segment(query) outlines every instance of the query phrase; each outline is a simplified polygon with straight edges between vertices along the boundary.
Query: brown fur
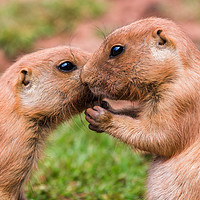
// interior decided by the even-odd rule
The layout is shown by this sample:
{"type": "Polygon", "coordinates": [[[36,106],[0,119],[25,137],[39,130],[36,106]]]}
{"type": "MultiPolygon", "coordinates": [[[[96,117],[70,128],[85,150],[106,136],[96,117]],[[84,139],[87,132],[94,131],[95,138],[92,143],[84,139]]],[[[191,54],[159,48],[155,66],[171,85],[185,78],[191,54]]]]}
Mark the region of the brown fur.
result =
{"type": "Polygon", "coordinates": [[[115,114],[101,107],[97,106],[88,109],[86,113],[86,118],[90,124],[90,128],[99,132],[104,131],[139,150],[146,151],[155,155],[156,157],[149,172],[147,195],[148,200],[200,200],[200,162],[199,158],[200,150],[200,98],[199,94],[200,78],[200,52],[192,42],[176,24],[169,20],[157,18],[148,18],[134,23],[119,29],[110,34],[88,62],[84,68],[81,77],[83,82],[88,84],[91,90],[97,95],[117,100],[128,100],[132,102],[139,102],[139,110],[133,107],[131,112],[136,111],[138,114],[133,117],[115,114]],[[109,57],[111,48],[116,45],[120,45],[125,46],[125,50],[118,56],[111,58],[109,57]]]}
{"type": "Polygon", "coordinates": [[[68,119],[72,116],[84,110],[89,99],[90,93],[88,89],[80,83],[80,70],[89,58],[89,54],[73,48],[63,46],[42,50],[25,56],[20,59],[7,70],[0,79],[0,113],[1,117],[0,128],[0,200],[25,200],[22,189],[22,185],[29,175],[30,171],[36,163],[40,153],[41,148],[45,139],[53,128],[63,121],[68,119]],[[77,66],[76,70],[69,72],[60,72],[56,66],[68,60],[77,66]]]}

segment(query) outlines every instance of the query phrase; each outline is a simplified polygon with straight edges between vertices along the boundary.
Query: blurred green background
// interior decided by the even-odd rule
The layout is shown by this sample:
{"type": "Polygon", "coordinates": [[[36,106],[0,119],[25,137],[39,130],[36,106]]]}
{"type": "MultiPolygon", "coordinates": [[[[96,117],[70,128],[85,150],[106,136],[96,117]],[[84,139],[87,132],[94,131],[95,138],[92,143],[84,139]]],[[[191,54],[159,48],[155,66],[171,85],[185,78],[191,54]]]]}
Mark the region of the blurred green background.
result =
{"type": "MultiPolygon", "coordinates": [[[[141,18],[152,16],[165,17],[170,18],[178,22],[195,43],[199,46],[200,42],[200,0],[133,0],[40,0],[0,0],[0,72],[5,71],[20,55],[43,48],[66,44],[80,47],[91,52],[92,52],[99,46],[103,39],[103,35],[120,26],[124,25],[141,18]]],[[[76,117],[69,122],[58,127],[49,138],[46,145],[44,155],[40,161],[38,167],[34,172],[29,183],[25,188],[28,199],[33,200],[115,200],[135,200],[144,199],[147,175],[147,171],[151,160],[151,156],[138,154],[134,152],[127,146],[105,134],[98,134],[88,130],[88,125],[84,118],[84,114],[76,117]]]]}
{"type": "Polygon", "coordinates": [[[12,57],[17,55],[21,51],[26,52],[31,49],[34,41],[41,37],[45,37],[64,32],[68,32],[72,30],[77,23],[84,19],[94,18],[100,15],[103,11],[104,5],[92,0],[58,0],[49,0],[37,1],[33,0],[23,1],[8,1],[0,7],[0,23],[1,27],[0,36],[0,46],[5,52],[7,56],[12,57]]]}
{"type": "Polygon", "coordinates": [[[110,200],[115,200],[132,199],[136,200],[143,199],[145,190],[146,174],[148,166],[148,161],[147,157],[135,153],[128,147],[115,140],[109,136],[104,134],[98,134],[88,130],[86,122],[83,120],[84,116],[77,116],[68,124],[61,125],[51,136],[48,141],[45,153],[45,158],[39,162],[39,168],[32,177],[29,185],[26,189],[29,199],[50,200],[64,199],[68,200],[71,199],[76,200],[80,199],[95,200],[99,199],[110,200]]]}

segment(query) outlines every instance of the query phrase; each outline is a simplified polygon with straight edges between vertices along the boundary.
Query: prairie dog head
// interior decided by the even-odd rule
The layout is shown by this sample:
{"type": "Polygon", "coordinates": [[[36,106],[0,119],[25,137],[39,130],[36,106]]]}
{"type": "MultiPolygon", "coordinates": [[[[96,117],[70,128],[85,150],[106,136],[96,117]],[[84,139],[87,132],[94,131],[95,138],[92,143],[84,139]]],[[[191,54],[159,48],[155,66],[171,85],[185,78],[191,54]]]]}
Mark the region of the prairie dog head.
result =
{"type": "Polygon", "coordinates": [[[35,118],[46,116],[56,116],[60,120],[67,118],[84,110],[88,101],[90,100],[91,94],[88,88],[82,85],[80,81],[80,73],[82,68],[86,63],[89,58],[90,54],[75,48],[64,46],[58,46],[60,47],[51,48],[38,51],[25,56],[20,59],[7,70],[1,79],[1,84],[10,91],[5,92],[8,99],[11,105],[14,105],[14,109],[25,116],[35,118]]]}
{"type": "Polygon", "coordinates": [[[190,40],[176,24],[169,20],[157,18],[150,18],[141,20],[118,29],[109,35],[104,41],[100,47],[93,55],[84,67],[81,78],[84,83],[87,83],[92,92],[97,95],[116,100],[123,100],[138,101],[142,103],[149,102],[154,103],[167,96],[170,98],[174,95],[181,95],[192,88],[199,76],[197,66],[200,60],[199,51],[190,40]],[[188,84],[189,79],[193,81],[193,84],[188,84]],[[176,94],[178,90],[180,94],[176,94]]]}

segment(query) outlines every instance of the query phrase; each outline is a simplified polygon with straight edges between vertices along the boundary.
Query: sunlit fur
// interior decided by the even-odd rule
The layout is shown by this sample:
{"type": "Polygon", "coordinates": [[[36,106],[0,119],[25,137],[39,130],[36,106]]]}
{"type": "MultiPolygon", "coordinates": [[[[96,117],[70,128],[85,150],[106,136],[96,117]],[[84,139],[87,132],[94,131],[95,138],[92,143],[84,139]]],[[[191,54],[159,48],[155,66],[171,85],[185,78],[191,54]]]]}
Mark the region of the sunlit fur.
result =
{"type": "Polygon", "coordinates": [[[200,98],[199,94],[200,82],[200,52],[192,42],[178,26],[173,22],[169,20],[157,18],[147,18],[118,29],[109,35],[85,66],[81,76],[83,82],[88,84],[91,90],[98,95],[117,100],[121,99],[139,102],[140,107],[140,111],[135,118],[123,115],[115,115],[99,107],[92,109],[88,109],[86,117],[94,129],[104,131],[126,143],[138,149],[154,154],[156,157],[149,172],[147,195],[148,200],[173,200],[177,199],[182,200],[196,200],[200,199],[200,162],[199,158],[200,150],[200,98]],[[113,58],[109,58],[110,50],[115,45],[120,45],[125,46],[125,51],[121,54],[113,58]]]}
{"type": "Polygon", "coordinates": [[[89,58],[89,54],[74,48],[63,46],[42,50],[24,56],[11,66],[3,75],[0,79],[0,114],[1,118],[0,127],[0,200],[25,200],[22,189],[23,182],[28,178],[30,171],[35,165],[40,153],[41,148],[50,131],[63,121],[68,119],[72,116],[83,111],[86,105],[89,100],[90,94],[89,90],[80,83],[80,72],[82,67],[89,58]],[[69,61],[75,64],[78,68],[71,72],[61,72],[55,67],[65,61],[69,61]],[[29,85],[23,84],[24,80],[28,81],[29,85]],[[21,72],[26,71],[26,76],[21,72]]]}

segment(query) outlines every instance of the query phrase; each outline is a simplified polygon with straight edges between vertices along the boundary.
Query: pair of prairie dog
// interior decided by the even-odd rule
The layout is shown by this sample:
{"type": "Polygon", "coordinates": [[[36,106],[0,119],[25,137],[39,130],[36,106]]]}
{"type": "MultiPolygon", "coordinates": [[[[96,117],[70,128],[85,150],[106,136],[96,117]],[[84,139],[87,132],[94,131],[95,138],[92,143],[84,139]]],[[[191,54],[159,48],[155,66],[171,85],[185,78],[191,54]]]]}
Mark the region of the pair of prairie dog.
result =
{"type": "Polygon", "coordinates": [[[156,156],[149,173],[147,196],[148,200],[189,199],[193,200],[200,199],[200,162],[197,157],[200,151],[199,138],[199,76],[200,54],[198,50],[190,40],[177,25],[170,21],[157,18],[148,18],[116,30],[108,36],[97,51],[89,58],[89,54],[73,48],[65,47],[60,47],[44,50],[25,56],[8,69],[0,79],[1,94],[0,101],[1,122],[0,127],[0,199],[7,200],[25,200],[22,188],[23,183],[27,178],[31,169],[35,164],[38,158],[41,147],[49,131],[59,123],[84,110],[93,102],[95,95],[100,99],[108,98],[111,105],[103,103],[99,106],[87,109],[86,118],[90,124],[90,128],[99,132],[104,131],[130,145],[134,148],[149,152],[156,156]],[[125,100],[124,109],[115,109],[112,100],[125,100]]]}

